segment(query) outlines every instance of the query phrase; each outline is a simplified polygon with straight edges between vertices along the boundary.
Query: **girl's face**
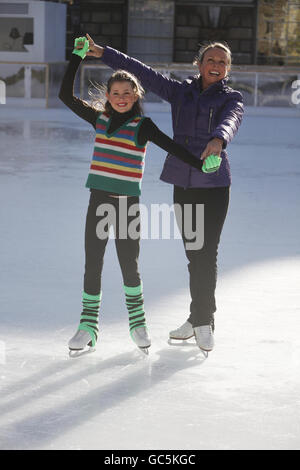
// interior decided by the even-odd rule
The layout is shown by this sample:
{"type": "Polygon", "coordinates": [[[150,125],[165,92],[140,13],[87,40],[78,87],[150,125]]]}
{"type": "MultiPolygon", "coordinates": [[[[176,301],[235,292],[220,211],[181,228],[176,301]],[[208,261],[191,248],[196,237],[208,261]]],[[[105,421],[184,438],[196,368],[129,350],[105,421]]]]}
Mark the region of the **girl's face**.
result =
{"type": "Polygon", "coordinates": [[[131,84],[129,81],[115,81],[111,86],[110,91],[106,93],[107,100],[108,100],[114,110],[120,113],[124,113],[131,110],[134,104],[138,99],[137,93],[136,95],[131,84]]]}
{"type": "Polygon", "coordinates": [[[204,89],[217,82],[225,78],[230,70],[230,63],[229,58],[226,52],[218,47],[214,47],[206,51],[203,58],[202,63],[198,62],[198,66],[202,79],[203,90],[204,89]]]}

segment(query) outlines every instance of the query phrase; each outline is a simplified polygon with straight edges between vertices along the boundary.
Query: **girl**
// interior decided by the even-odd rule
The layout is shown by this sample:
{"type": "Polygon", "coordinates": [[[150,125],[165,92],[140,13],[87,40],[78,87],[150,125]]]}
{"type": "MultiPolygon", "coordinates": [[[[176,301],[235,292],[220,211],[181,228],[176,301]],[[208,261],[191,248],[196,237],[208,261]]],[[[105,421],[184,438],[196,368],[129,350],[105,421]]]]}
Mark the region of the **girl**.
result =
{"type": "Polygon", "coordinates": [[[140,101],[143,94],[143,89],[135,77],[126,71],[116,71],[107,82],[106,101],[101,110],[73,96],[74,81],[76,72],[89,47],[89,41],[85,37],[76,39],[73,54],[63,79],[59,95],[60,99],[73,111],[92,125],[96,131],[95,146],[86,186],[91,192],[86,220],[85,239],[85,262],[84,285],[82,302],[83,306],[78,330],[68,343],[70,351],[84,350],[88,346],[95,347],[98,335],[98,321],[101,298],[101,275],[105,250],[108,239],[109,226],[113,225],[115,236],[115,243],[124,283],[125,300],[129,315],[129,328],[132,340],[146,353],[151,344],[146,325],[144,308],[142,283],[138,268],[139,246],[139,237],[131,237],[128,230],[132,217],[128,216],[131,207],[139,202],[144,161],[147,142],[150,141],[201,171],[203,162],[159,130],[150,118],[143,117],[140,101]],[[112,207],[116,215],[114,221],[110,220],[106,225],[107,230],[99,231],[100,221],[104,222],[105,208],[112,207]],[[126,238],[124,234],[124,226],[120,227],[119,220],[126,220],[126,238]],[[124,210],[124,198],[126,198],[126,213],[120,213],[124,210]]]}

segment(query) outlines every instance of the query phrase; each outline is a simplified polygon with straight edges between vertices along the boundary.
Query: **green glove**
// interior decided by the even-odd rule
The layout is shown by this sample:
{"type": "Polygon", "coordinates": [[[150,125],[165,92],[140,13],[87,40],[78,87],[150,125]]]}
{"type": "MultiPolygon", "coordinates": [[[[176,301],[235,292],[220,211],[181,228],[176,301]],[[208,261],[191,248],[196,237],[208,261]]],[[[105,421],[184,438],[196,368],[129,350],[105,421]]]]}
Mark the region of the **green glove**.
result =
{"type": "MultiPolygon", "coordinates": [[[[86,56],[86,52],[88,51],[89,47],[89,42],[87,38],[85,37],[78,37],[80,38],[76,38],[74,42],[74,48],[72,52],[72,53],[77,55],[81,57],[83,60],[86,56]],[[83,47],[80,49],[76,49],[76,47],[80,44],[78,43],[83,43],[83,47]]],[[[82,47],[82,44],[81,45],[82,47]]]]}
{"type": "Polygon", "coordinates": [[[210,155],[205,159],[205,160],[202,167],[202,171],[205,173],[210,173],[214,172],[218,170],[221,164],[222,158],[216,155],[212,155],[214,154],[210,155]]]}

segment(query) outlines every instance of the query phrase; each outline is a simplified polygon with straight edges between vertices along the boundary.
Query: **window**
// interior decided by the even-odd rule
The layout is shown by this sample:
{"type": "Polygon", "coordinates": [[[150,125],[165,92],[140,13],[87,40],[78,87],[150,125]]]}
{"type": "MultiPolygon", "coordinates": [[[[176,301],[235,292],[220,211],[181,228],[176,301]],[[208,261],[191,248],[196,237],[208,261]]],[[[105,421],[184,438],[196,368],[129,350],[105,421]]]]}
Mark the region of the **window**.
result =
{"type": "Polygon", "coordinates": [[[73,48],[74,38],[77,36],[83,36],[88,32],[96,43],[110,46],[122,51],[126,52],[127,13],[127,2],[122,0],[110,2],[102,1],[98,1],[94,3],[90,1],[83,2],[68,6],[67,19],[67,58],[69,58],[73,48]]]}
{"type": "Polygon", "coordinates": [[[175,14],[174,37],[174,62],[192,62],[200,44],[209,41],[218,40],[227,42],[232,51],[234,64],[250,64],[254,62],[255,44],[256,12],[255,5],[251,3],[246,3],[239,2],[238,6],[232,2],[228,4],[217,2],[213,6],[213,2],[198,2],[198,5],[192,5],[187,3],[181,4],[181,2],[176,4],[175,14]]]}

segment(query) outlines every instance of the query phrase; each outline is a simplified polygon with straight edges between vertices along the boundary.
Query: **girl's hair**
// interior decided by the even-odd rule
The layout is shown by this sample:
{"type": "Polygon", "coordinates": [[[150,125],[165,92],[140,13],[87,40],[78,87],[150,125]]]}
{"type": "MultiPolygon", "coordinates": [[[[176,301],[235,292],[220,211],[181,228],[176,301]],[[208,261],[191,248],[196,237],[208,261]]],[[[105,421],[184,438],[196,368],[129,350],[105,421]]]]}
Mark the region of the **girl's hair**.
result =
{"type": "Polygon", "coordinates": [[[216,47],[217,48],[221,49],[227,54],[229,67],[231,66],[232,60],[232,56],[231,51],[227,43],[223,42],[216,41],[214,42],[205,43],[201,45],[200,44],[200,48],[196,56],[195,56],[193,64],[195,65],[199,62],[202,63],[203,61],[204,55],[208,50],[216,47]]]}
{"type": "Polygon", "coordinates": [[[118,82],[129,82],[131,85],[134,92],[138,97],[137,101],[134,104],[132,109],[134,113],[139,115],[143,115],[143,111],[141,101],[145,93],[145,91],[136,77],[130,73],[124,70],[118,70],[112,74],[108,81],[106,85],[91,82],[93,86],[96,91],[89,89],[88,93],[91,98],[91,105],[96,109],[100,111],[104,111],[111,116],[113,112],[113,108],[105,96],[106,92],[110,93],[113,83],[118,82]]]}

